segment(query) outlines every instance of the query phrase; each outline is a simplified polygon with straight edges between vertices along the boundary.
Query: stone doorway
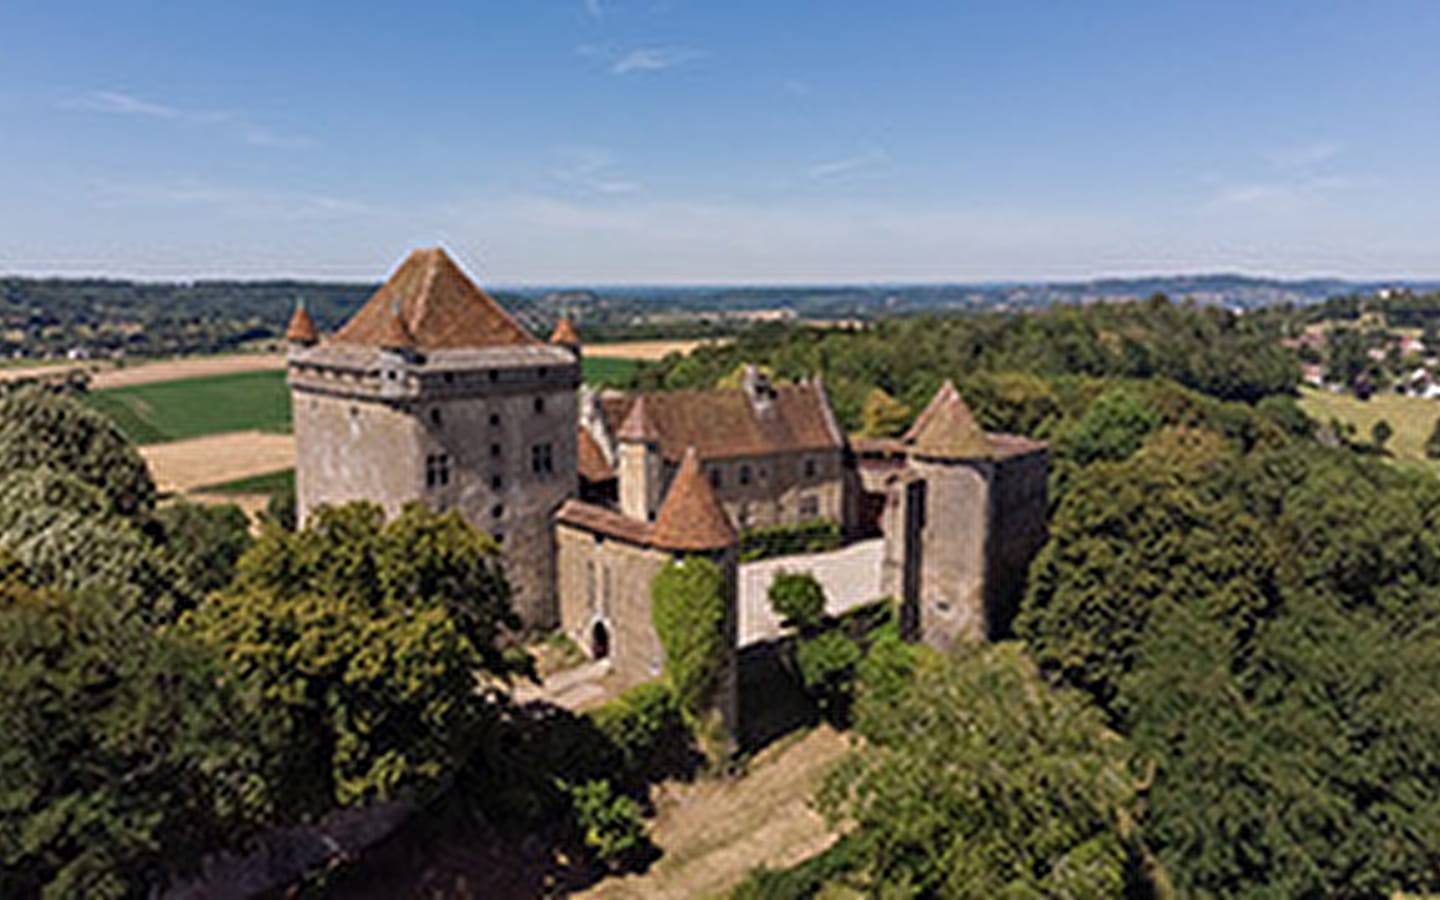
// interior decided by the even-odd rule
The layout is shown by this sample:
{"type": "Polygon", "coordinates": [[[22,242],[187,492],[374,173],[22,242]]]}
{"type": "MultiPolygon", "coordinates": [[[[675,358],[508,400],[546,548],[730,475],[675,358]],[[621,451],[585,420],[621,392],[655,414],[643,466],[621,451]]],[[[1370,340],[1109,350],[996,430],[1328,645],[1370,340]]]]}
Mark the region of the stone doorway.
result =
{"type": "Polygon", "coordinates": [[[597,621],[592,628],[591,639],[591,659],[600,660],[608,658],[610,651],[610,635],[608,627],[601,621],[597,621]]]}

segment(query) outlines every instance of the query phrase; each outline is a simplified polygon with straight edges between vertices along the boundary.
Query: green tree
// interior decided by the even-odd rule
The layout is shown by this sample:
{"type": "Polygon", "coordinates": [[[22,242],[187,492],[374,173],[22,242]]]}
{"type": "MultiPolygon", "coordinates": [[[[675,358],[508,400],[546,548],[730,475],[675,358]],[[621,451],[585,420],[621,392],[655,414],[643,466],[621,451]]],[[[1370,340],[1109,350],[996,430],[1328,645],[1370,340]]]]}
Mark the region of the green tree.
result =
{"type": "Polygon", "coordinates": [[[1440,458],[1440,418],[1437,418],[1427,439],[1425,445],[1425,453],[1427,458],[1433,459],[1440,458]]]}
{"type": "Polygon", "coordinates": [[[964,647],[952,656],[928,655],[917,668],[914,681],[901,693],[877,703],[861,686],[856,725],[868,740],[826,778],[818,805],[832,824],[849,823],[846,844],[852,870],[843,880],[868,896],[987,897],[1017,896],[1110,897],[1122,895],[1135,851],[1130,825],[1137,797],[1128,744],[1104,728],[1101,715],[1076,692],[1051,690],[1039,679],[1018,643],[964,647]]]}
{"type": "Polygon", "coordinates": [[[1135,390],[1125,386],[1109,389],[1099,397],[1063,438],[1059,451],[1083,466],[1098,461],[1120,461],[1126,459],[1140,447],[1146,436],[1163,425],[1162,416],[1135,390]]]}
{"type": "Polygon", "coordinates": [[[13,577],[0,586],[0,806],[0,896],[101,897],[142,896],[164,885],[167,877],[194,867],[203,853],[232,844],[255,824],[267,807],[261,760],[243,699],[221,675],[214,654],[121,615],[104,597],[66,597],[52,592],[27,590],[13,577]]]}
{"type": "Polygon", "coordinates": [[[71,397],[35,388],[0,394],[0,473],[46,466],[71,474],[102,492],[116,513],[127,516],[148,511],[154,506],[155,488],[144,461],[109,418],[84,406],[71,397]]]}
{"type": "Polygon", "coordinates": [[[1168,429],[1157,434],[1142,452],[1126,462],[1097,464],[1084,469],[1051,520],[1051,539],[1032,564],[1029,588],[1016,623],[1017,634],[1027,640],[1042,669],[1090,692],[1109,709],[1117,698],[1118,680],[1131,669],[1151,613],[1162,602],[1202,606],[1238,640],[1273,600],[1276,556],[1268,530],[1225,485],[1237,458],[1211,433],[1186,429],[1168,429]]]}
{"type": "Polygon", "coordinates": [[[719,566],[707,559],[696,556],[678,560],[657,572],[652,584],[652,619],[665,655],[665,670],[683,709],[692,716],[700,716],[710,705],[729,652],[728,618],[725,577],[719,566]]]}
{"type": "Polygon", "coordinates": [[[832,628],[817,634],[801,637],[796,647],[795,660],[804,687],[826,716],[836,722],[843,722],[850,703],[856,668],[864,654],[858,644],[839,629],[832,628]]]}
{"type": "Polygon", "coordinates": [[[258,694],[272,713],[266,747],[285,762],[279,777],[290,815],[316,815],[338,804],[427,792],[443,782],[467,756],[493,712],[491,700],[477,689],[477,675],[506,678],[533,671],[528,658],[505,650],[505,635],[520,624],[512,609],[495,542],[453,513],[437,514],[413,503],[387,525],[378,505],[356,503],[318,512],[309,528],[294,534],[271,526],[241,559],[233,587],[210,597],[182,623],[186,631],[223,654],[240,681],[258,694]]]}
{"type": "Polygon", "coordinates": [[[864,437],[889,437],[897,435],[904,430],[908,424],[912,414],[911,408],[900,402],[878,387],[874,387],[865,396],[861,410],[862,422],[860,432],[864,437]]]}
{"type": "Polygon", "coordinates": [[[231,504],[216,506],[202,505],[182,500],[162,507],[154,515],[163,533],[163,547],[183,585],[183,592],[197,598],[228,585],[233,577],[238,559],[252,544],[249,518],[238,506],[231,504]]]}
{"type": "Polygon", "coordinates": [[[820,625],[824,617],[826,600],[823,588],[810,572],[791,573],[781,570],[774,575],[768,590],[768,598],[771,608],[784,624],[801,632],[811,632],[820,625]]]}

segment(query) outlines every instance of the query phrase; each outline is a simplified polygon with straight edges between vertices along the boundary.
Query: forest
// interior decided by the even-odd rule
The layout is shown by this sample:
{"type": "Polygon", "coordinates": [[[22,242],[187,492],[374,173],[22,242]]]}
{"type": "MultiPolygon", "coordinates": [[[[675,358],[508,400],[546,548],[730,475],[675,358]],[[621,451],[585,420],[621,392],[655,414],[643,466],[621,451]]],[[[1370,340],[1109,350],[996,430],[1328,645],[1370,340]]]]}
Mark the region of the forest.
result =
{"type": "MultiPolygon", "coordinates": [[[[735,897],[1387,896],[1440,889],[1440,487],[1432,475],[1322,441],[1294,399],[1300,362],[1272,327],[1248,316],[1159,299],[1031,314],[889,320],[845,332],[782,325],[637,370],[632,384],[671,387],[717,384],[747,361],[787,378],[823,375],[848,432],[897,434],[940,380],[952,376],[986,428],[1044,437],[1052,448],[1050,540],[1035,561],[1012,637],[945,655],[900,642],[887,623],[821,622],[803,584],[772,598],[795,630],[790,662],[821,716],[858,738],[814,798],[840,839],[795,867],[752,871],[735,897]]],[[[0,399],[0,728],[0,896],[129,896],[185,876],[208,851],[237,845],[278,824],[316,821],[340,809],[397,797],[489,836],[500,824],[566,848],[588,875],[642,867],[659,852],[643,833],[652,784],[666,776],[727,771],[704,719],[705,653],[716,601],[701,569],[666,583],[662,633],[685,647],[657,682],[591,714],[533,718],[507,698],[534,663],[517,651],[497,547],[456,518],[415,507],[389,523],[364,504],[331,511],[300,533],[272,521],[253,539],[228,511],[158,503],[145,466],[110,421],[67,398],[25,388],[0,399]]]]}

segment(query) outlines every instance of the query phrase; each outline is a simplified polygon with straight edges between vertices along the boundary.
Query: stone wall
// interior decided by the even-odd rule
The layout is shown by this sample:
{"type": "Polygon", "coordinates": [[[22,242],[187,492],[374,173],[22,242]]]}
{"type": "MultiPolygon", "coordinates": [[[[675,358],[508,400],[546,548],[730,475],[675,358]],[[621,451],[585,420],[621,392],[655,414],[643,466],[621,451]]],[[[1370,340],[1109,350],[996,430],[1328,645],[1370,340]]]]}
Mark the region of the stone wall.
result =
{"type": "Polygon", "coordinates": [[[564,632],[589,655],[595,656],[596,626],[604,627],[609,643],[608,654],[614,673],[625,687],[657,677],[663,669],[663,654],[650,617],[650,588],[655,574],[672,559],[669,553],[562,523],[556,527],[557,561],[557,582],[561,603],[561,619],[564,632]]]}
{"type": "Polygon", "coordinates": [[[1029,564],[1048,539],[1048,453],[1042,451],[1003,460],[997,463],[992,486],[992,504],[993,514],[988,549],[986,599],[989,636],[993,639],[1008,637],[1023,596],[1029,564]]]}

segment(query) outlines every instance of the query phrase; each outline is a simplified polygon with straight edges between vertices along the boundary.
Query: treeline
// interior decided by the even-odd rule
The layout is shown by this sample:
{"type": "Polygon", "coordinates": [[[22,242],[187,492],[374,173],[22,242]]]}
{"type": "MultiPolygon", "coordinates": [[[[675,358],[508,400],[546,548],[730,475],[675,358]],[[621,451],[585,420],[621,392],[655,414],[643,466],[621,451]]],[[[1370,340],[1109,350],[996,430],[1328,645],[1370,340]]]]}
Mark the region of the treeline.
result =
{"type": "Polygon", "coordinates": [[[743,362],[763,363],[781,378],[794,379],[823,374],[841,426],[852,432],[864,428],[867,398],[877,389],[911,413],[920,409],[945,378],[998,371],[1045,376],[1077,375],[1103,377],[1164,378],[1222,400],[1255,402],[1268,395],[1293,393],[1299,378],[1298,359],[1277,343],[1277,332],[1246,317],[1215,308],[1173,303],[1161,296],[1142,302],[1057,307],[1031,315],[922,316],[887,319],[853,331],[777,325],[747,333],[728,345],[701,348],[685,357],[676,356],[638,370],[631,383],[638,388],[676,388],[714,385],[743,362]]]}

